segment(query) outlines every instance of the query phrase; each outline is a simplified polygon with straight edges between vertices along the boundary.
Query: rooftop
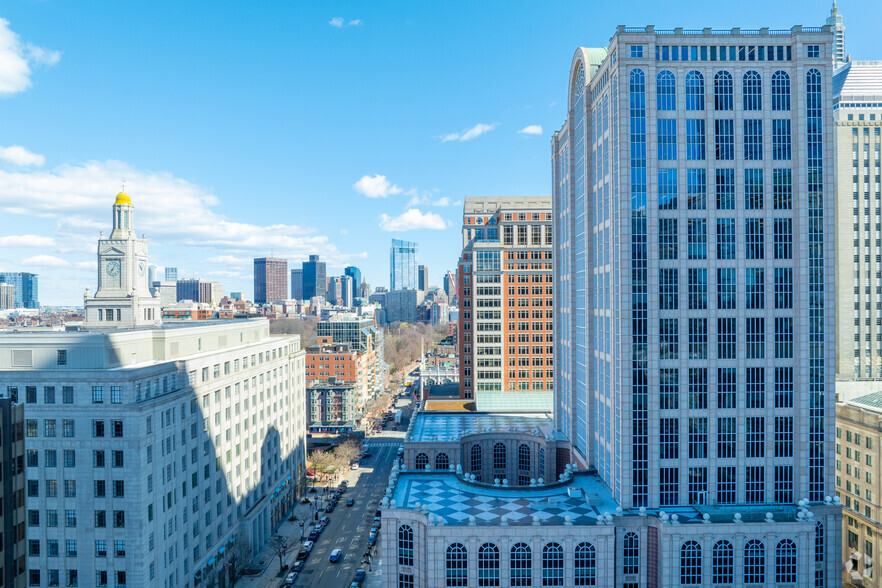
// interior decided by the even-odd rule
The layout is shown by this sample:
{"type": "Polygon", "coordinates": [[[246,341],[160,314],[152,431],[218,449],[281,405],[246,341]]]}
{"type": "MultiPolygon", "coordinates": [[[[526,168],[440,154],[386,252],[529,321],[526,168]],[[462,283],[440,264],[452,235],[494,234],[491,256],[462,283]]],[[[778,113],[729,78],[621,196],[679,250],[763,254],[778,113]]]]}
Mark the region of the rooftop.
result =
{"type": "Polygon", "coordinates": [[[878,391],[848,400],[846,402],[853,404],[858,404],[870,408],[882,411],[882,391],[878,391]]]}
{"type": "Polygon", "coordinates": [[[501,196],[497,197],[465,197],[463,214],[477,214],[484,213],[491,214],[503,209],[530,210],[539,210],[550,209],[552,205],[551,196],[501,196]]]}
{"type": "Polygon", "coordinates": [[[837,69],[834,74],[834,96],[841,101],[864,100],[882,100],[882,61],[850,61],[837,69]]]}
{"type": "Polygon", "coordinates": [[[516,429],[529,431],[538,428],[540,433],[547,436],[553,433],[553,421],[549,414],[543,413],[486,413],[464,412],[418,412],[415,417],[408,442],[424,442],[447,439],[458,441],[463,436],[490,430],[505,431],[516,429]]]}

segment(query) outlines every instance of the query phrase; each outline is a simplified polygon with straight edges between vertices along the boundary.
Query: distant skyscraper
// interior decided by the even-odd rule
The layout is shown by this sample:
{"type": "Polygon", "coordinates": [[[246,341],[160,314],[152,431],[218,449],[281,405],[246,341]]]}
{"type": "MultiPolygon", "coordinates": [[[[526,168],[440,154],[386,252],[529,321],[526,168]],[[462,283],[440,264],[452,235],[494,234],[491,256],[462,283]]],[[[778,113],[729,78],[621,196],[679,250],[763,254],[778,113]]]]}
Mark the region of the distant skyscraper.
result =
{"type": "Polygon", "coordinates": [[[213,282],[200,279],[185,279],[177,281],[177,301],[188,300],[196,302],[211,304],[212,299],[212,286],[213,282]]]}
{"type": "Polygon", "coordinates": [[[15,288],[14,284],[0,283],[0,310],[15,309],[15,288]]]}
{"type": "Polygon", "coordinates": [[[158,270],[159,268],[155,265],[149,265],[148,268],[148,284],[152,284],[156,281],[160,281],[158,278],[158,270]]]}
{"type": "Polygon", "coordinates": [[[448,298],[449,304],[452,306],[456,304],[456,289],[455,278],[451,278],[451,273],[445,273],[443,280],[443,288],[448,298]]]}
{"type": "Polygon", "coordinates": [[[360,268],[353,266],[349,266],[344,269],[344,274],[352,277],[351,292],[351,296],[353,300],[361,295],[359,290],[362,282],[362,274],[360,268]]]}
{"type": "Polygon", "coordinates": [[[178,281],[178,267],[164,267],[165,277],[165,281],[178,281]]]}
{"type": "Polygon", "coordinates": [[[21,308],[40,309],[38,297],[38,275],[24,272],[0,272],[0,283],[7,283],[15,285],[15,308],[21,308]]]}
{"type": "Polygon", "coordinates": [[[288,299],[287,264],[287,260],[278,258],[255,258],[254,263],[254,302],[260,305],[272,301],[288,299]]]}
{"type": "Polygon", "coordinates": [[[393,239],[390,251],[390,290],[413,289],[418,289],[417,269],[418,253],[418,245],[414,242],[393,239]]]}
{"type": "Polygon", "coordinates": [[[418,290],[424,292],[428,291],[429,287],[429,271],[427,265],[418,265],[418,290]]]}
{"type": "Polygon", "coordinates": [[[834,0],[830,16],[826,19],[826,24],[831,26],[834,33],[834,39],[832,59],[834,66],[844,63],[846,60],[846,56],[844,48],[844,38],[845,28],[842,15],[838,13],[838,8],[834,0]]]}
{"type": "Polygon", "coordinates": [[[291,269],[291,298],[297,300],[303,300],[303,272],[302,267],[299,269],[291,269]]]}
{"type": "Polygon", "coordinates": [[[336,304],[350,308],[353,306],[353,289],[352,285],[354,281],[351,275],[344,275],[339,278],[341,286],[340,287],[340,298],[336,304]]]}
{"type": "Polygon", "coordinates": [[[319,260],[319,255],[310,255],[308,261],[302,263],[302,279],[303,299],[307,300],[317,296],[325,297],[327,285],[326,263],[319,260]]]}

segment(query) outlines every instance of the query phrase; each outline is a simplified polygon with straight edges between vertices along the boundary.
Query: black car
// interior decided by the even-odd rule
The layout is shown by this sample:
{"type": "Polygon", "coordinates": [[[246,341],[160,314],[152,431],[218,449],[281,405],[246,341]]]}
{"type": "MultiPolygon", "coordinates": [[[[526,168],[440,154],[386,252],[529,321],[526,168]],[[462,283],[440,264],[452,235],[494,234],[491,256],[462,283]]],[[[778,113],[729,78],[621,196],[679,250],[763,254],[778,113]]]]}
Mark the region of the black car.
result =
{"type": "Polygon", "coordinates": [[[329,513],[333,512],[334,508],[334,504],[330,504],[326,507],[325,512],[329,513]]]}
{"type": "Polygon", "coordinates": [[[348,500],[347,498],[346,505],[348,507],[352,507],[354,504],[354,499],[350,498],[348,500]]]}
{"type": "Polygon", "coordinates": [[[316,530],[314,530],[310,532],[308,536],[308,540],[313,541],[319,540],[318,539],[320,535],[320,532],[316,530]]]}
{"type": "Polygon", "coordinates": [[[381,517],[381,513],[382,513],[381,509],[378,508],[375,513],[375,517],[381,517]]]}

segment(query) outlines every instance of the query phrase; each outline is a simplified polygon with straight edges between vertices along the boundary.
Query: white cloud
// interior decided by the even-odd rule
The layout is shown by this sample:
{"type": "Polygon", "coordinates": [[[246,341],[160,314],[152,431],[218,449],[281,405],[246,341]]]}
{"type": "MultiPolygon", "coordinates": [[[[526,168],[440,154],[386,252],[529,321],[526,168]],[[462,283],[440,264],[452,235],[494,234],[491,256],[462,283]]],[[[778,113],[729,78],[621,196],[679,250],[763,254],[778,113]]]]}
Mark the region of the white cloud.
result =
{"type": "Polygon", "coordinates": [[[359,19],[352,19],[354,20],[350,20],[347,24],[347,26],[361,26],[363,23],[363,21],[359,19]]]}
{"type": "Polygon", "coordinates": [[[79,269],[88,270],[97,270],[98,265],[96,260],[86,261],[76,262],[72,264],[75,268],[79,269]]]}
{"type": "Polygon", "coordinates": [[[441,142],[456,141],[468,141],[495,129],[498,125],[498,123],[487,124],[479,123],[462,132],[456,132],[443,135],[441,137],[441,142]]]}
{"type": "Polygon", "coordinates": [[[541,125],[529,125],[516,132],[519,134],[530,135],[542,135],[543,131],[541,125]]]}
{"type": "Polygon", "coordinates": [[[362,19],[352,19],[347,22],[341,17],[333,17],[328,24],[333,27],[337,28],[350,27],[356,27],[364,25],[362,19]]]}
{"type": "Polygon", "coordinates": [[[418,229],[438,230],[445,229],[447,226],[443,218],[439,214],[428,212],[423,214],[419,209],[412,208],[396,217],[391,217],[385,214],[380,215],[379,221],[379,225],[382,230],[389,232],[400,232],[418,229]]]}
{"type": "Polygon", "coordinates": [[[433,192],[424,191],[421,196],[415,188],[407,192],[411,197],[407,205],[408,208],[416,206],[433,206],[440,207],[449,206],[453,204],[447,196],[433,199],[433,192]]]}
{"type": "Polygon", "coordinates": [[[9,21],[0,17],[0,96],[7,96],[27,90],[32,84],[31,80],[32,66],[50,66],[55,64],[61,59],[61,53],[32,45],[22,43],[17,34],[11,30],[9,21]]]}
{"type": "Polygon", "coordinates": [[[353,185],[353,190],[370,198],[383,198],[404,192],[401,188],[396,185],[392,184],[387,180],[386,176],[377,174],[372,176],[365,175],[353,185]]]}
{"type": "Polygon", "coordinates": [[[344,19],[341,17],[334,17],[329,21],[329,25],[330,25],[337,28],[342,28],[342,27],[344,23],[344,19]]]}
{"type": "Polygon", "coordinates": [[[341,235],[347,235],[349,234],[349,230],[344,228],[339,231],[341,235]]]}
{"type": "Polygon", "coordinates": [[[246,266],[253,263],[253,258],[238,257],[231,255],[220,255],[208,258],[204,261],[208,263],[213,263],[232,266],[246,266]]]}
{"type": "Polygon", "coordinates": [[[4,147],[0,146],[0,160],[9,162],[18,166],[43,166],[46,158],[42,155],[33,153],[21,146],[14,145],[9,147],[4,147]]]}
{"type": "Polygon", "coordinates": [[[0,236],[0,247],[51,247],[55,245],[55,240],[51,237],[29,234],[19,235],[0,236]]]}
{"type": "Polygon", "coordinates": [[[43,254],[39,254],[25,259],[21,261],[21,265],[28,266],[55,267],[65,267],[70,265],[70,262],[55,256],[43,254]]]}

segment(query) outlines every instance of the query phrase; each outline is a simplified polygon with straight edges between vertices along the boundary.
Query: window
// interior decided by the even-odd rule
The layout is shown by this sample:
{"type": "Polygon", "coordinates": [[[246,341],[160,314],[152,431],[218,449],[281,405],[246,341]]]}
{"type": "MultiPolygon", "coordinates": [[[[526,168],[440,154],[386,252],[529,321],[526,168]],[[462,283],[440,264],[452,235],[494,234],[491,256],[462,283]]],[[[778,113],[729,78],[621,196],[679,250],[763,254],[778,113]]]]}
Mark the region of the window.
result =
{"type": "Polygon", "coordinates": [[[773,172],[773,190],[774,208],[778,210],[792,209],[792,174],[790,169],[775,169],[773,172]]]}
{"type": "Polygon", "coordinates": [[[92,386],[92,403],[99,404],[104,402],[103,397],[103,386],[92,386]]]}
{"type": "Polygon", "coordinates": [[[775,381],[774,385],[775,399],[775,408],[793,408],[793,367],[775,367],[775,381]]]}
{"type": "Polygon", "coordinates": [[[733,466],[717,467],[717,500],[719,504],[734,504],[736,499],[736,468],[733,466]]]}
{"type": "Polygon", "coordinates": [[[778,465],[774,467],[774,502],[778,504],[793,504],[793,467],[786,465],[782,466],[778,465]]]}
{"type": "Polygon", "coordinates": [[[720,317],[717,321],[717,351],[718,359],[736,359],[737,339],[737,333],[736,318],[732,317],[720,317]]]}
{"type": "Polygon", "coordinates": [[[657,74],[657,110],[661,111],[665,110],[676,111],[676,80],[674,74],[666,69],[657,74]]]}
{"type": "Polygon", "coordinates": [[[644,47],[640,45],[629,45],[630,53],[630,58],[644,58],[644,47]]]}
{"type": "Polygon", "coordinates": [[[687,73],[685,81],[686,111],[703,111],[705,108],[705,97],[704,80],[703,75],[699,72],[694,70],[687,73]]]}
{"type": "MultiPolygon", "coordinates": [[[[659,472],[660,476],[660,506],[676,506],[679,502],[679,468],[674,467],[668,468],[660,468],[659,472]]],[[[675,420],[673,419],[664,419],[667,420],[675,420]]]]}
{"type": "Polygon", "coordinates": [[[748,466],[746,469],[746,497],[745,501],[748,503],[760,503],[764,502],[765,490],[764,480],[765,470],[764,466],[748,466]]]}
{"type": "Polygon", "coordinates": [[[482,450],[481,446],[477,444],[473,444],[471,450],[471,473],[475,475],[479,482],[482,477],[482,471],[483,467],[482,462],[482,450]]]}
{"type": "Polygon", "coordinates": [[[494,444],[493,456],[494,470],[499,471],[504,471],[506,468],[506,447],[502,442],[494,444]]]}
{"type": "Polygon", "coordinates": [[[674,218],[661,218],[658,220],[659,232],[658,243],[660,260],[676,260],[678,257],[678,219],[674,218]]]}
{"type": "Polygon", "coordinates": [[[681,585],[700,585],[702,573],[701,546],[695,541],[687,541],[681,546],[680,555],[680,581],[681,585]]]}
{"type": "Polygon", "coordinates": [[[676,310],[678,307],[679,292],[678,287],[678,268],[659,268],[659,308],[662,310],[676,310]]]}
{"type": "Polygon", "coordinates": [[[699,310],[707,308],[707,268],[688,268],[688,308],[691,310],[699,310]]]}
{"type": "Polygon", "coordinates": [[[715,584],[734,584],[734,550],[732,544],[726,540],[720,540],[714,544],[712,556],[712,582],[715,584]]]}
{"type": "Polygon", "coordinates": [[[414,566],[414,538],[413,529],[408,525],[401,525],[398,530],[398,565],[414,566]]]}
{"type": "Polygon", "coordinates": [[[74,404],[74,391],[73,386],[62,386],[62,400],[63,404],[74,404]]]}
{"type": "Polygon", "coordinates": [[[467,586],[468,567],[466,547],[459,543],[455,543],[448,546],[446,553],[446,586],[451,587],[462,587],[467,586]]]}
{"type": "Polygon", "coordinates": [[[743,74],[742,85],[742,95],[743,103],[742,108],[746,111],[757,111],[762,110],[762,81],[758,72],[751,70],[743,74]]]}
{"type": "Polygon", "coordinates": [[[729,111],[733,110],[733,79],[731,73],[724,71],[718,71],[714,77],[714,96],[715,110],[720,111],[729,111]]]}
{"type": "Polygon", "coordinates": [[[105,424],[103,420],[92,420],[92,433],[93,437],[105,437],[105,424]]]}
{"type": "Polygon", "coordinates": [[[679,370],[676,368],[663,368],[659,370],[659,389],[660,407],[662,410],[678,408],[679,392],[679,370]]]}
{"type": "Polygon", "coordinates": [[[123,420],[111,420],[112,428],[112,437],[123,437],[123,420]]]}
{"type": "Polygon", "coordinates": [[[746,309],[764,309],[764,268],[745,268],[745,274],[746,278],[745,293],[746,309]]]}
{"type": "Polygon", "coordinates": [[[531,461],[530,448],[525,444],[520,444],[518,451],[518,468],[520,472],[526,471],[530,472],[531,466],[531,461]]]}
{"type": "Polygon", "coordinates": [[[574,584],[577,586],[596,586],[596,549],[590,542],[583,542],[576,545],[574,556],[574,584]]]}
{"type": "Polygon", "coordinates": [[[718,368],[718,376],[717,403],[719,408],[726,409],[732,409],[736,408],[736,372],[735,368],[718,368]]]}
{"type": "Polygon", "coordinates": [[[774,252],[774,259],[792,259],[792,219],[788,218],[779,218],[773,220],[774,252]]]}
{"type": "Polygon", "coordinates": [[[703,467],[690,467],[688,470],[688,494],[687,498],[690,505],[703,504],[707,504],[707,468],[703,467]]]}
{"type": "Polygon", "coordinates": [[[634,532],[629,532],[625,534],[623,541],[623,574],[630,575],[635,575],[639,573],[639,536],[634,532]]]}
{"type": "Polygon", "coordinates": [[[807,58],[820,58],[820,45],[807,45],[807,58]]]}
{"type": "Polygon", "coordinates": [[[744,549],[744,584],[765,584],[765,546],[760,540],[752,540],[747,542],[744,549]]]}
{"type": "Polygon", "coordinates": [[[560,544],[553,542],[545,545],[542,554],[542,586],[564,586],[564,566],[563,549],[560,544]]]}
{"type": "Polygon", "coordinates": [[[716,169],[715,174],[716,200],[716,206],[718,210],[734,210],[735,206],[735,169],[716,169]]]}
{"type": "Polygon", "coordinates": [[[500,584],[500,573],[499,550],[495,544],[489,543],[484,543],[480,548],[478,554],[478,587],[498,587],[500,584]]]}
{"type": "Polygon", "coordinates": [[[793,317],[775,317],[775,330],[774,334],[775,346],[775,359],[793,358],[793,317]]]}
{"type": "Polygon", "coordinates": [[[75,423],[73,419],[63,419],[63,437],[67,438],[71,438],[75,436],[75,423]]]}
{"type": "Polygon", "coordinates": [[[679,355],[678,330],[678,319],[674,318],[659,319],[659,342],[660,346],[659,355],[659,360],[674,359],[678,359],[679,355]]]}
{"type": "Polygon", "coordinates": [[[746,402],[747,408],[764,408],[765,390],[765,369],[762,367],[749,367],[745,369],[746,379],[746,402]]]}
{"type": "Polygon", "coordinates": [[[714,121],[715,131],[715,156],[717,161],[729,161],[734,160],[734,120],[730,119],[717,119],[714,121]]]}
{"type": "Polygon", "coordinates": [[[677,169],[671,169],[663,168],[658,170],[658,208],[661,210],[676,210],[678,206],[677,191],[677,169]]]}
{"type": "Polygon", "coordinates": [[[703,119],[686,119],[687,160],[694,161],[702,161],[706,159],[705,138],[706,121],[703,119]]]}
{"type": "Polygon", "coordinates": [[[745,220],[745,255],[746,259],[764,259],[764,219],[760,218],[749,218],[745,220]]]}
{"type": "Polygon", "coordinates": [[[736,457],[737,445],[737,429],[735,417],[726,417],[722,418],[718,418],[717,435],[717,457],[720,459],[733,459],[736,457]]]}
{"type": "Polygon", "coordinates": [[[705,459],[707,456],[707,419],[704,417],[692,417],[688,419],[688,455],[689,459],[705,459]]]}
{"type": "Polygon", "coordinates": [[[658,136],[657,140],[658,160],[663,161],[676,161],[677,157],[676,141],[677,137],[676,124],[676,119],[657,119],[657,132],[658,136]]]}
{"type": "Polygon", "coordinates": [[[510,556],[510,568],[511,586],[515,587],[532,586],[532,556],[530,547],[525,543],[517,543],[511,547],[510,556]]]}
{"type": "Polygon", "coordinates": [[[690,260],[707,259],[707,219],[691,218],[687,220],[687,245],[688,257],[690,260]]]}
{"type": "Polygon", "coordinates": [[[788,584],[797,582],[797,555],[795,542],[789,539],[784,539],[778,542],[776,549],[776,584],[788,584]]]}
{"type": "Polygon", "coordinates": [[[750,161],[763,160],[763,130],[762,119],[744,119],[743,123],[744,137],[744,159],[750,161]]]}
{"type": "Polygon", "coordinates": [[[745,208],[749,210],[756,210],[763,209],[764,205],[763,174],[763,169],[744,169],[744,181],[745,203],[745,208]]]}
{"type": "Polygon", "coordinates": [[[111,396],[111,404],[120,404],[122,401],[122,390],[121,386],[110,386],[111,396]]]}
{"type": "Polygon", "coordinates": [[[746,353],[748,359],[761,359],[765,358],[765,330],[763,317],[748,317],[746,320],[746,353]]]}
{"type": "Polygon", "coordinates": [[[778,161],[789,161],[791,158],[791,121],[788,119],[776,119],[772,121],[773,125],[773,133],[772,137],[773,151],[773,160],[778,161]]]}
{"type": "Polygon", "coordinates": [[[707,193],[706,170],[702,169],[687,169],[687,208],[691,210],[705,210],[707,207],[707,193]]]}

